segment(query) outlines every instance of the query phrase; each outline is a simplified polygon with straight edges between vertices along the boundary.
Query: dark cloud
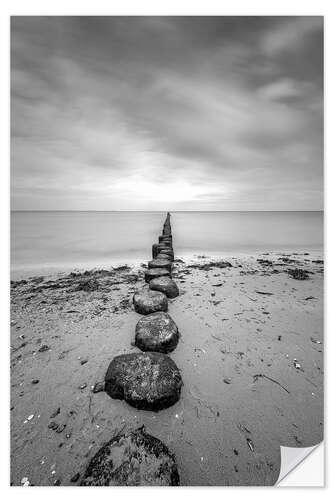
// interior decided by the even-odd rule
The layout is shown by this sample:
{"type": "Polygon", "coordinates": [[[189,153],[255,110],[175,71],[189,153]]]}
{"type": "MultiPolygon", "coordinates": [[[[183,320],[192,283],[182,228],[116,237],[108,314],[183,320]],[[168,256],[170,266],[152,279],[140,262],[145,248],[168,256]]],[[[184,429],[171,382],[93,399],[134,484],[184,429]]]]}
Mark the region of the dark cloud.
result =
{"type": "Polygon", "coordinates": [[[14,209],[214,209],[226,210],[275,209],[322,209],[323,34],[322,17],[12,17],[11,30],[12,155],[12,205],[14,209]]]}

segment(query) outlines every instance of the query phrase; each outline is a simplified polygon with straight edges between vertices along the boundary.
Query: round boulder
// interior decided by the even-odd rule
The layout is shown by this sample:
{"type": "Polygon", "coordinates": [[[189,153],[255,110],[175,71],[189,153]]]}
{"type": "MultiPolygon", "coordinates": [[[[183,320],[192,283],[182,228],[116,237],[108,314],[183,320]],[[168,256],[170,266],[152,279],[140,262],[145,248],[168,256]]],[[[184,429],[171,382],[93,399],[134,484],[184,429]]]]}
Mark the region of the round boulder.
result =
{"type": "Polygon", "coordinates": [[[134,431],[125,433],[120,433],[101,447],[91,460],[86,470],[80,485],[83,486],[179,486],[179,476],[174,455],[170,453],[166,445],[158,439],[146,433],[143,427],[134,431]]]}
{"type": "Polygon", "coordinates": [[[164,268],[169,270],[170,272],[171,270],[172,265],[170,261],[163,259],[158,259],[156,258],[148,262],[148,268],[152,269],[155,268],[164,268]]]}
{"type": "Polygon", "coordinates": [[[156,312],[140,319],[136,325],[135,336],[135,345],[143,351],[149,351],[167,353],[173,351],[177,346],[179,338],[179,334],[177,326],[171,317],[166,312],[156,312]]]}
{"type": "Polygon", "coordinates": [[[129,404],[137,409],[157,411],[170,407],[179,400],[182,383],[180,372],[173,360],[165,354],[154,352],[147,352],[145,353],[133,353],[116,356],[109,365],[105,378],[105,390],[111,398],[116,399],[124,400],[129,404]]]}
{"type": "Polygon", "coordinates": [[[152,290],[156,290],[164,293],[168,298],[172,299],[178,296],[179,296],[179,290],[177,285],[170,277],[165,276],[161,277],[152,279],[149,283],[149,288],[152,290]]]}
{"type": "Polygon", "coordinates": [[[156,277],[166,276],[170,277],[171,274],[170,271],[164,268],[152,268],[154,269],[149,269],[145,271],[145,279],[146,283],[149,283],[151,279],[158,278],[156,277]]]}
{"type": "Polygon", "coordinates": [[[150,290],[141,290],[143,291],[136,292],[133,297],[133,300],[135,311],[141,314],[147,315],[155,312],[162,311],[166,312],[168,309],[168,303],[166,295],[158,291],[150,290]]]}

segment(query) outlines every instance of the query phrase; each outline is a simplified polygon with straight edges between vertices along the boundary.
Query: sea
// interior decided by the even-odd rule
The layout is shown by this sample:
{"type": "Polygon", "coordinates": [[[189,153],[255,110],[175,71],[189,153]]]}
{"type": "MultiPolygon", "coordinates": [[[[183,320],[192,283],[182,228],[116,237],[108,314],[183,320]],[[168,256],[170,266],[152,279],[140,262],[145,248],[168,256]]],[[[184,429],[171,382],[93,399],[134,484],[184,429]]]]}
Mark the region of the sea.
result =
{"type": "MultiPolygon", "coordinates": [[[[151,244],[157,241],[167,212],[99,211],[12,211],[11,216],[11,271],[15,274],[37,274],[54,270],[83,269],[116,265],[146,262],[151,259],[151,244]]],[[[263,211],[239,212],[232,211],[204,212],[171,212],[171,220],[175,255],[180,258],[188,259],[203,255],[210,257],[240,256],[246,254],[255,254],[274,251],[279,252],[323,252],[323,211],[293,211],[267,212],[263,211]]]]}

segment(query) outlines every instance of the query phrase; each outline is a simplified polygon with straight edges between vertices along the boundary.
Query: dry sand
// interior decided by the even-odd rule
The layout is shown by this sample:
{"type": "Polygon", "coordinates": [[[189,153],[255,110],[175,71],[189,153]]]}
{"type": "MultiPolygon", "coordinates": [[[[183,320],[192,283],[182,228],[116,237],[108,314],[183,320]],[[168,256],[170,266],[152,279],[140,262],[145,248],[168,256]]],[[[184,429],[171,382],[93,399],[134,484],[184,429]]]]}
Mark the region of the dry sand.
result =
{"type": "Polygon", "coordinates": [[[96,381],[102,381],[109,363],[115,355],[138,351],[132,345],[136,323],[141,317],[134,312],[131,302],[134,290],[143,286],[143,269],[123,269],[77,275],[60,274],[11,283],[11,483],[19,486],[24,476],[33,485],[70,485],[72,476],[83,472],[89,460],[103,443],[121,430],[145,425],[146,431],[162,440],[176,456],[182,485],[273,485],[278,478],[280,466],[280,446],[307,447],[323,440],[323,267],[318,254],[283,254],[271,253],[258,256],[273,261],[274,265],[257,262],[258,255],[227,259],[233,267],[221,268],[209,264],[210,258],[198,258],[189,265],[177,261],[173,275],[181,290],[181,296],[169,302],[169,312],[179,327],[181,338],[177,349],[170,355],[181,370],[184,383],[180,401],[170,408],[157,413],[136,410],[122,401],[110,399],[105,392],[92,393],[91,388],[96,381]],[[303,268],[310,272],[308,280],[296,280],[287,273],[291,268],[303,268]],[[52,421],[59,425],[55,430],[49,427],[52,421]]]}

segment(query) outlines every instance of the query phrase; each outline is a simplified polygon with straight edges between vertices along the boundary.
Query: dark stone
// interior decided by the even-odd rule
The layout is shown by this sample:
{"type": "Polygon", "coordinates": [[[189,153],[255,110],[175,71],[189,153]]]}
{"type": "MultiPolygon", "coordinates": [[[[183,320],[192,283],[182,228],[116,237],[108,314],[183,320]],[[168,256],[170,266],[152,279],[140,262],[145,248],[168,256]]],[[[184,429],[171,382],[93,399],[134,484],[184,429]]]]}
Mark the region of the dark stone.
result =
{"type": "Polygon", "coordinates": [[[43,345],[37,350],[40,352],[44,352],[49,350],[51,348],[47,345],[43,345]]]}
{"type": "Polygon", "coordinates": [[[147,315],[155,312],[162,311],[166,312],[168,309],[168,304],[167,297],[162,293],[158,291],[148,290],[144,290],[134,293],[133,300],[135,311],[141,314],[147,315]]]}
{"type": "Polygon", "coordinates": [[[171,248],[172,250],[172,241],[168,240],[164,241],[158,244],[158,248],[160,249],[161,248],[171,248]]]}
{"type": "Polygon", "coordinates": [[[174,253],[172,249],[164,248],[160,249],[159,248],[159,253],[156,255],[164,254],[170,256],[173,261],[174,259],[174,253]]]}
{"type": "Polygon", "coordinates": [[[156,312],[140,319],[136,326],[135,334],[135,345],[143,351],[149,351],[167,353],[173,351],[178,344],[179,334],[177,326],[171,317],[166,312],[156,312]]]}
{"type": "Polygon", "coordinates": [[[172,236],[168,236],[162,235],[163,236],[159,236],[159,243],[167,242],[171,242],[172,244],[172,236]]]}
{"type": "Polygon", "coordinates": [[[158,268],[164,268],[169,270],[170,272],[171,270],[172,265],[170,261],[163,259],[154,259],[148,262],[148,267],[149,269],[158,268]]]}
{"type": "Polygon", "coordinates": [[[179,290],[176,283],[170,278],[168,277],[158,277],[160,278],[155,278],[150,281],[149,284],[149,288],[152,290],[156,290],[164,293],[167,297],[172,299],[173,298],[177,297],[179,294],[179,290]]]}
{"type": "Polygon", "coordinates": [[[159,245],[157,244],[153,244],[152,247],[152,255],[153,259],[155,258],[158,253],[159,249],[158,250],[159,245]]]}
{"type": "Polygon", "coordinates": [[[159,254],[161,253],[157,254],[156,259],[163,259],[169,261],[173,262],[172,261],[172,256],[171,256],[168,254],[159,254]]]}
{"type": "Polygon", "coordinates": [[[104,445],[100,449],[90,461],[80,485],[84,486],[179,486],[179,476],[174,455],[169,450],[163,442],[145,432],[144,427],[134,431],[120,434],[114,437],[104,445]]]}
{"type": "Polygon", "coordinates": [[[50,416],[50,418],[55,418],[59,413],[60,415],[60,407],[56,409],[50,416]]]}
{"type": "Polygon", "coordinates": [[[77,482],[80,477],[80,473],[76,473],[70,480],[72,482],[77,482]]]}
{"type": "Polygon", "coordinates": [[[151,279],[158,278],[156,277],[166,276],[170,277],[171,273],[167,269],[159,268],[156,268],[152,269],[148,269],[145,273],[145,279],[146,283],[149,283],[151,279]]]}
{"type": "Polygon", "coordinates": [[[157,411],[170,407],[179,400],[182,383],[180,372],[173,360],[165,354],[154,352],[149,352],[145,353],[135,353],[120,355],[113,359],[108,368],[105,378],[105,390],[111,398],[116,399],[124,400],[129,404],[137,409],[157,411]]]}
{"type": "Polygon", "coordinates": [[[96,382],[93,387],[92,390],[93,393],[103,392],[105,388],[105,383],[103,382],[96,382]]]}

